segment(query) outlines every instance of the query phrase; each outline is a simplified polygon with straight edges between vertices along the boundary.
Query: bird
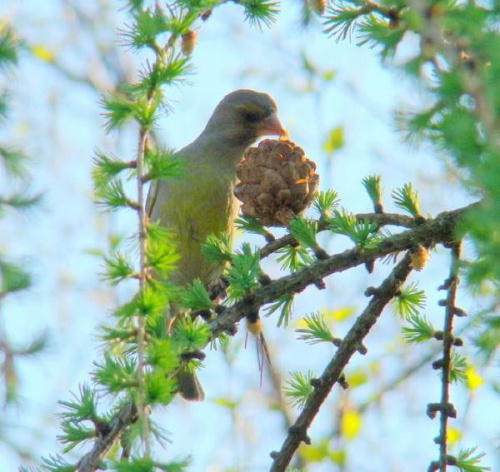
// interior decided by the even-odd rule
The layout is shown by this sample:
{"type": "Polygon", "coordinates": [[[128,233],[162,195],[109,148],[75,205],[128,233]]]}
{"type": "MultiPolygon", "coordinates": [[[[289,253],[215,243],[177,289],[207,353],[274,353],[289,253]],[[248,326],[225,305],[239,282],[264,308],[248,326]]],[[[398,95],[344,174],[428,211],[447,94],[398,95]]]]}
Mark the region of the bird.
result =
{"type": "MultiPolygon", "coordinates": [[[[175,236],[179,258],[176,269],[169,275],[169,282],[183,287],[198,278],[206,287],[222,274],[223,264],[208,264],[200,248],[209,235],[224,236],[232,245],[234,238],[234,221],[240,204],[234,196],[233,190],[237,180],[236,168],[248,148],[263,136],[280,136],[288,134],[278,118],[277,105],[270,95],[250,89],[239,89],[224,96],[217,106],[200,135],[190,144],[175,152],[174,157],[182,162],[182,176],[167,180],[154,181],[149,190],[146,206],[149,219],[167,229],[175,236]]],[[[181,369],[177,375],[178,391],[183,398],[194,401],[204,400],[204,392],[194,372],[181,369]]],[[[177,315],[175,307],[170,318],[177,315]]]]}

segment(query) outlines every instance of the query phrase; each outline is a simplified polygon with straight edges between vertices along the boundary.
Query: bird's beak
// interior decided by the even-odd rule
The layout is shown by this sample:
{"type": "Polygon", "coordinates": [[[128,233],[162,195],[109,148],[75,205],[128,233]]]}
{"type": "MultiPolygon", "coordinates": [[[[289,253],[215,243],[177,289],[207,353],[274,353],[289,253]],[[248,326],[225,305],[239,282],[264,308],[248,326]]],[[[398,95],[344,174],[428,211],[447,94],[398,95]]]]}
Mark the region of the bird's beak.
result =
{"type": "Polygon", "coordinates": [[[258,128],[258,136],[273,135],[284,136],[288,136],[288,132],[286,130],[282,125],[276,113],[272,113],[272,114],[263,120],[261,122],[258,128]]]}

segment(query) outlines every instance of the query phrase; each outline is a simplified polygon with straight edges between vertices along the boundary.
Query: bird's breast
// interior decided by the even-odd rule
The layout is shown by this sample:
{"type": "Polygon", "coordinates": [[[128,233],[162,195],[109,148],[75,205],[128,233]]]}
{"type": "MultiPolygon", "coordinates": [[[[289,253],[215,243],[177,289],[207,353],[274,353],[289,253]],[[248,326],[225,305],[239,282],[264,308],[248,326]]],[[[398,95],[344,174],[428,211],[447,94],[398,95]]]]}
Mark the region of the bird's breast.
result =
{"type": "Polygon", "coordinates": [[[229,177],[221,176],[196,175],[191,185],[179,187],[179,206],[174,210],[178,225],[185,223],[189,225],[192,238],[203,244],[209,234],[225,234],[232,226],[233,215],[237,209],[237,205],[233,195],[234,182],[229,177]]]}
{"type": "Polygon", "coordinates": [[[201,251],[201,246],[210,234],[214,234],[218,236],[224,235],[232,242],[234,230],[234,220],[239,206],[233,195],[234,177],[223,173],[216,173],[209,169],[200,169],[200,172],[191,172],[183,178],[178,179],[168,182],[168,187],[161,188],[152,218],[160,221],[162,225],[172,230],[176,236],[180,258],[177,272],[171,275],[172,281],[177,284],[186,284],[196,278],[200,278],[206,284],[219,275],[222,269],[221,265],[207,264],[201,251]]]}

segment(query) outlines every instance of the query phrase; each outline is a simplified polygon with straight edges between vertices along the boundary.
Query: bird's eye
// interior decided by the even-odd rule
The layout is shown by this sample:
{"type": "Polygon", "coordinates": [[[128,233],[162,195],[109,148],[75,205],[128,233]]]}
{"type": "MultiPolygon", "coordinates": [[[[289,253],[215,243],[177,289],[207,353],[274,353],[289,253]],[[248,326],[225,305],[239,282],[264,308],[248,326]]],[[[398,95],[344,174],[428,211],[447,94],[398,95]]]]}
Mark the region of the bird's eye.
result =
{"type": "Polygon", "coordinates": [[[258,121],[260,118],[258,113],[252,112],[248,112],[248,111],[244,113],[244,117],[245,121],[253,123],[258,121]]]}

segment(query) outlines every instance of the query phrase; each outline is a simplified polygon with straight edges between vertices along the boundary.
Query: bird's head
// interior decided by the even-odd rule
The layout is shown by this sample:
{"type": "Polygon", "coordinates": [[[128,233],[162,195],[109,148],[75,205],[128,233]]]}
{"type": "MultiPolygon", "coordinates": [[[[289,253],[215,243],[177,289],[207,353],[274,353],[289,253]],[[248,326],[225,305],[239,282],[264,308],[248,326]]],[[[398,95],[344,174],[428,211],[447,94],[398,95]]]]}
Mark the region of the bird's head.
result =
{"type": "Polygon", "coordinates": [[[247,147],[254,143],[259,137],[269,135],[285,135],[286,131],[281,124],[277,115],[277,106],[273,99],[267,94],[246,89],[242,89],[230,93],[223,98],[217,106],[208,123],[205,131],[215,134],[228,146],[247,147]]]}

